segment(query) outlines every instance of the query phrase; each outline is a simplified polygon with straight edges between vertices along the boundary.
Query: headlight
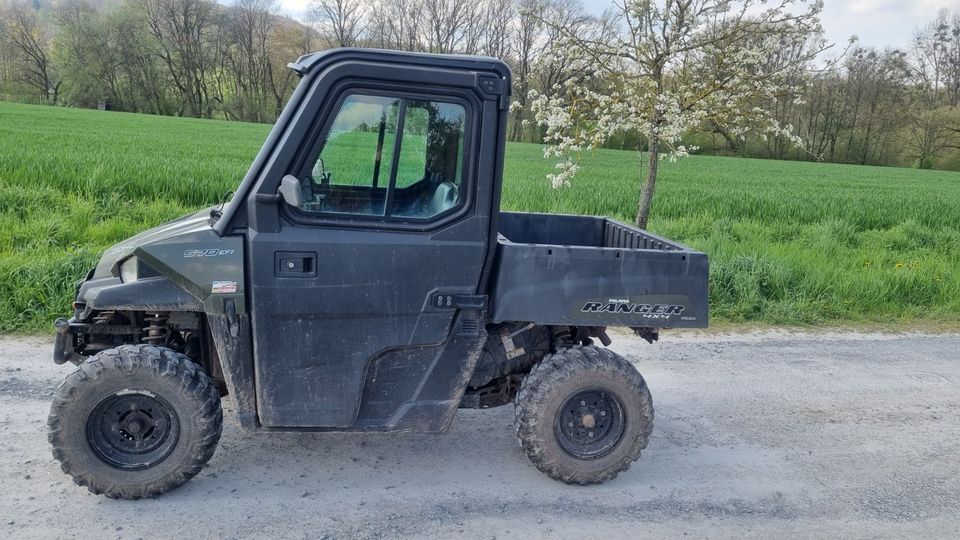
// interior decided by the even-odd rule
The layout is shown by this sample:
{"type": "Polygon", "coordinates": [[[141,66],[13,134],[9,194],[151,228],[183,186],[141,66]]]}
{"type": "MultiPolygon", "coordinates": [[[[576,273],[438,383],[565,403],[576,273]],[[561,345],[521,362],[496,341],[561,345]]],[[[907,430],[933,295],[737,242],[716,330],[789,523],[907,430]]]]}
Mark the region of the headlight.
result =
{"type": "Polygon", "coordinates": [[[138,278],[138,258],[134,256],[128,258],[120,264],[120,278],[123,283],[130,283],[136,281],[138,278]]]}

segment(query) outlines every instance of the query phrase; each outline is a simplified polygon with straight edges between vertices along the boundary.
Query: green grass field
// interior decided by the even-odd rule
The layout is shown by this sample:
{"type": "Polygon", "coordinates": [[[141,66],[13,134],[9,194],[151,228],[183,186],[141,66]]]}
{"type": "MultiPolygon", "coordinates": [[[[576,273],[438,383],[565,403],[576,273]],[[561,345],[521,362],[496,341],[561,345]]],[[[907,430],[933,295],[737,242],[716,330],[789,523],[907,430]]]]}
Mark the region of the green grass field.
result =
{"type": "MultiPolygon", "coordinates": [[[[707,252],[711,257],[711,304],[715,320],[780,324],[960,322],[960,173],[694,156],[675,163],[664,162],[650,230],[707,252]]],[[[214,202],[240,181],[270,127],[262,125],[113,113],[0,103],[0,331],[48,331],[53,318],[68,313],[74,284],[93,265],[102,249],[139,231],[214,202]]],[[[508,147],[503,199],[505,209],[609,215],[629,222],[634,214],[639,186],[639,155],[606,149],[584,156],[583,169],[571,188],[552,190],[544,177],[551,168],[537,145],[512,144],[508,147]]]]}

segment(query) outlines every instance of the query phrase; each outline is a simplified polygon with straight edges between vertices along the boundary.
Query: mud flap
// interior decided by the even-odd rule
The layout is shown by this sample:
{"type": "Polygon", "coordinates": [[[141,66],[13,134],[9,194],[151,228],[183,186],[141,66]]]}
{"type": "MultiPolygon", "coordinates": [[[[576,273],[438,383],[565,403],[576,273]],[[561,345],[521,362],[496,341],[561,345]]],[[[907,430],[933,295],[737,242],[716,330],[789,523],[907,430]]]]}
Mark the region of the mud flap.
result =
{"type": "Polygon", "coordinates": [[[207,318],[216,353],[222,369],[229,394],[233,396],[240,425],[245,429],[253,429],[258,427],[256,408],[254,370],[249,319],[247,315],[237,314],[235,308],[232,313],[218,314],[208,314],[207,318]]]}

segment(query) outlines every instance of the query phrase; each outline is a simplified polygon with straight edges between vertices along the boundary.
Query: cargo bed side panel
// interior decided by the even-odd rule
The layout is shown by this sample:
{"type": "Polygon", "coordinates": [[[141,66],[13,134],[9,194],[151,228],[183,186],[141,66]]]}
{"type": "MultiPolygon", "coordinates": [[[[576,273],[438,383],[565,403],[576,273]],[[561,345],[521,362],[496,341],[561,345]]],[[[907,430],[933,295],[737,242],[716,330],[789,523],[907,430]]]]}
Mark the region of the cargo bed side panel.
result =
{"type": "Polygon", "coordinates": [[[491,319],[495,321],[522,321],[554,325],[612,326],[666,328],[702,328],[708,325],[708,260],[706,254],[684,249],[667,251],[654,249],[637,249],[531,244],[516,244],[502,239],[498,246],[497,267],[491,293],[491,319]]]}

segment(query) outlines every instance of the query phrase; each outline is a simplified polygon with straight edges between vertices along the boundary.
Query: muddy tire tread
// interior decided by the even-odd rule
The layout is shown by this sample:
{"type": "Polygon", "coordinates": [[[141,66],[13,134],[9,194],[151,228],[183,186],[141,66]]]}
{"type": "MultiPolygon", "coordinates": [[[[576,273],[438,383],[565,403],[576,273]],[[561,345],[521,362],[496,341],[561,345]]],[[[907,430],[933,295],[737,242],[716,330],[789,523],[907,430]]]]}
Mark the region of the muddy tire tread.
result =
{"type": "Polygon", "coordinates": [[[515,402],[515,430],[522,449],[537,469],[554,479],[569,484],[587,485],[601,483],[611,479],[629,468],[647,446],[653,427],[654,410],[651,395],[645,381],[638,371],[625,359],[611,350],[594,346],[578,346],[560,350],[545,357],[524,379],[515,402]],[[546,409],[554,387],[561,382],[599,372],[628,382],[639,398],[638,411],[630,411],[640,416],[645,423],[639,433],[631,441],[625,440],[620,443],[628,445],[625,451],[618,449],[620,456],[613,465],[600,472],[588,472],[573,470],[562,462],[557,448],[544,439],[541,432],[537,428],[544,423],[553,424],[553,412],[546,409]]]}
{"type": "Polygon", "coordinates": [[[90,492],[120,499],[136,499],[155,496],[182,485],[199,473],[215,452],[222,432],[223,415],[218,389],[206,373],[187,356],[165,348],[146,345],[124,345],[117,348],[103,351],[85,361],[63,381],[56,392],[47,421],[48,437],[54,458],[60,462],[62,471],[71,476],[76,484],[86,487],[90,492]],[[156,481],[138,486],[133,486],[94,475],[73,457],[76,453],[67,448],[61,421],[64,412],[74,404],[80,394],[99,382],[108,371],[116,371],[126,375],[148,373],[155,377],[173,380],[182,396],[196,405],[192,420],[199,429],[198,435],[186,443],[190,445],[188,463],[156,481]]]}

